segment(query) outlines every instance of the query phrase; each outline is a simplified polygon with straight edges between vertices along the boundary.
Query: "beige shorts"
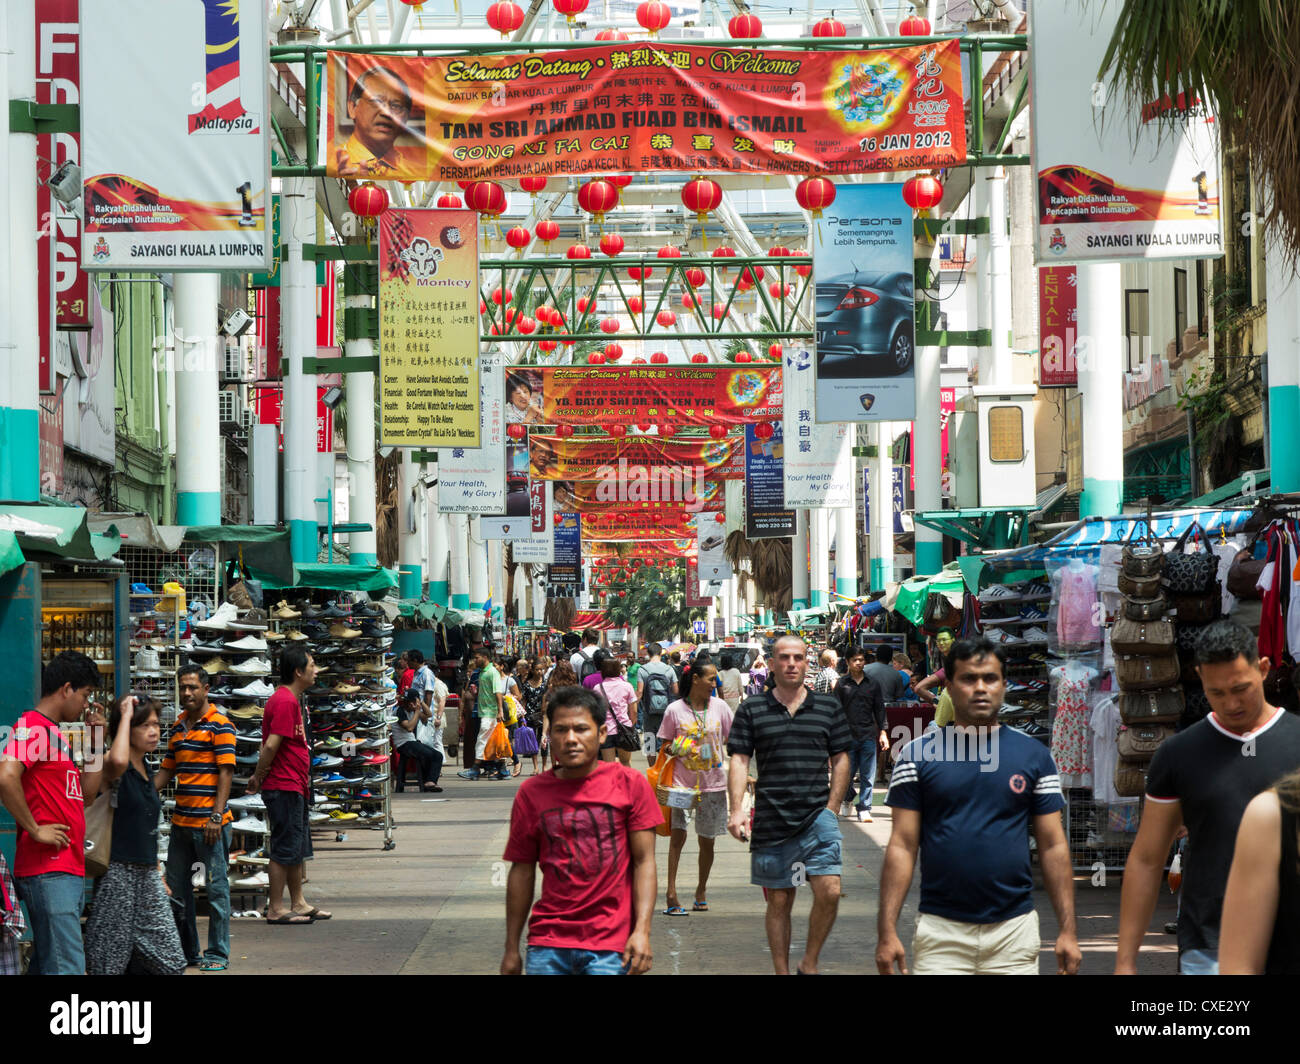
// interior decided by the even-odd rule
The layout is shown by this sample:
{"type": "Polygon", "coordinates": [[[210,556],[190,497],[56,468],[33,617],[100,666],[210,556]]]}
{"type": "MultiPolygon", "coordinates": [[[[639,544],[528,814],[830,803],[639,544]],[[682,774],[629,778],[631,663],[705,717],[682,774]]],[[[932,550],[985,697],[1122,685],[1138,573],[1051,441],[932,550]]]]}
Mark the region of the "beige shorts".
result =
{"type": "Polygon", "coordinates": [[[716,838],[727,834],[728,800],[726,791],[702,792],[700,804],[690,811],[672,808],[671,830],[686,831],[688,827],[687,813],[693,819],[697,836],[708,838],[716,838]]]}
{"type": "Polygon", "coordinates": [[[1039,955],[1042,947],[1037,914],[1032,911],[1016,918],[993,924],[972,924],[920,913],[913,942],[913,973],[919,975],[947,975],[970,974],[1003,975],[1039,975],[1039,955]]]}

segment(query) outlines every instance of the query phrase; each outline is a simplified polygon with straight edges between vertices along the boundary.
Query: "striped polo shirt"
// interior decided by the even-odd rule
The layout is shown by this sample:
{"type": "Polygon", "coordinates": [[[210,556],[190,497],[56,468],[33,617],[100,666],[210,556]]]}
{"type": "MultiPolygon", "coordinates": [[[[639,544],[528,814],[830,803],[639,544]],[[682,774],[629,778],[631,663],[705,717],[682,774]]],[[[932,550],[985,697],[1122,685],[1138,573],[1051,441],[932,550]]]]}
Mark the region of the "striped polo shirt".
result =
{"type": "MultiPolygon", "coordinates": [[[[218,785],[219,767],[235,766],[236,731],[229,720],[209,702],[201,718],[186,732],[184,716],[177,720],[161,769],[175,772],[176,788],[175,795],[177,805],[170,820],[178,827],[204,828],[214,808],[218,785]]],[[[230,810],[226,809],[222,824],[228,824],[233,819],[230,810]]]]}
{"type": "Polygon", "coordinates": [[[758,782],[751,849],[764,849],[782,844],[806,831],[829,801],[828,759],[836,754],[849,751],[853,742],[847,719],[834,695],[808,693],[794,715],[770,691],[746,698],[737,709],[727,744],[729,754],[754,756],[757,762],[758,782]]]}

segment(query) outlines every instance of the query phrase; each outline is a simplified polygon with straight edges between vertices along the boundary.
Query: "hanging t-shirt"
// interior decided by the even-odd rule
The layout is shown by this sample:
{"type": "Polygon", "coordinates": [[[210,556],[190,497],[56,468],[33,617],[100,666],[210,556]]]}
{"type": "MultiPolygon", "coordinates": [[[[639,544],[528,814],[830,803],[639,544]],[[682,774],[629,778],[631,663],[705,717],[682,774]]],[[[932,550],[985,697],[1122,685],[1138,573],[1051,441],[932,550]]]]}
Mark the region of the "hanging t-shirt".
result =
{"type": "MultiPolygon", "coordinates": [[[[720,758],[725,751],[725,744],[730,734],[734,714],[724,699],[712,697],[705,713],[697,713],[686,701],[679,699],[669,704],[658,731],[658,737],[668,743],[681,734],[685,734],[693,722],[701,722],[712,746],[713,754],[720,758]]],[[[721,766],[701,772],[689,770],[676,761],[673,768],[673,781],[675,786],[694,788],[698,782],[700,792],[726,791],[727,787],[726,770],[721,766]]]]}
{"type": "Polygon", "coordinates": [[[1153,758],[1147,780],[1146,795],[1148,802],[1166,803],[1179,802],[1188,834],[1178,927],[1179,950],[1217,950],[1222,904],[1240,822],[1248,801],[1300,766],[1300,719],[1279,708],[1266,723],[1250,735],[1238,735],[1223,727],[1213,713],[1162,743],[1153,758]],[[1253,741],[1252,756],[1243,756],[1243,742],[1253,741]]]}
{"type": "Polygon", "coordinates": [[[1098,567],[1093,565],[1071,562],[1052,576],[1057,586],[1057,642],[1062,645],[1076,646],[1101,643],[1101,631],[1097,617],[1098,589],[1098,567]]]}
{"type": "Polygon", "coordinates": [[[1093,708],[1089,724],[1093,737],[1093,790],[1095,802],[1103,804],[1136,804],[1140,799],[1120,797],[1115,789],[1114,778],[1118,762],[1117,746],[1119,729],[1122,722],[1116,697],[1106,697],[1099,700],[1093,708]]]}
{"type": "Polygon", "coordinates": [[[633,901],[630,832],[656,828],[664,820],[654,793],[644,775],[616,762],[599,762],[584,779],[561,779],[551,770],[524,780],[515,798],[511,816],[509,840],[503,856],[505,861],[541,864],[542,894],[530,911],[528,945],[601,951],[623,950],[633,927],[633,901]]]}
{"type": "Polygon", "coordinates": [[[1007,726],[980,732],[956,727],[932,731],[908,743],[899,753],[886,798],[886,805],[921,812],[921,912],[966,923],[987,924],[1008,920],[1032,911],[1033,879],[1029,847],[1029,817],[1059,812],[1065,805],[1056,768],[1043,744],[1007,726]]]}
{"type": "Polygon", "coordinates": [[[281,736],[280,744],[262,785],[263,790],[278,790],[307,793],[309,789],[310,754],[307,746],[301,705],[291,689],[281,685],[268,699],[264,710],[262,728],[263,744],[272,734],[281,736]]]}
{"type": "Polygon", "coordinates": [[[36,824],[68,824],[69,846],[61,848],[37,844],[25,831],[18,831],[13,874],[18,877],[64,872],[84,877],[85,807],[81,786],[81,773],[55,723],[34,709],[20,716],[2,753],[4,758],[18,761],[23,766],[22,787],[24,798],[36,824]]]}

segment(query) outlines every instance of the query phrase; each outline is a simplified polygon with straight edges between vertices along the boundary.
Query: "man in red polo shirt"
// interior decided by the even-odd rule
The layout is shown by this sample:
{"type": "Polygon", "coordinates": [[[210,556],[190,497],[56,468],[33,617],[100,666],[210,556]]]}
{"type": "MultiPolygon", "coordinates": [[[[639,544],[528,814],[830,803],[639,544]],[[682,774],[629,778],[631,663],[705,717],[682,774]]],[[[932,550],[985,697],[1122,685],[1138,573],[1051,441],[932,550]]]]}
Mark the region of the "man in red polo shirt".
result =
{"type": "Polygon", "coordinates": [[[80,770],[58,728],[80,719],[101,679],[93,661],[81,653],[68,651],[54,657],[42,672],[42,697],[34,709],[18,717],[12,737],[0,754],[0,799],[13,817],[18,829],[14,877],[17,894],[27,907],[34,943],[31,974],[58,975],[84,975],[85,967],[80,921],[84,890],[85,854],[85,802],[95,800],[102,774],[103,715],[94,710],[85,717],[91,745],[86,771],[80,770]]]}
{"type": "Polygon", "coordinates": [[[302,892],[304,861],[313,854],[309,826],[310,798],[310,754],[306,739],[301,702],[304,693],[314,684],[317,668],[310,653],[300,645],[285,647],[280,658],[281,686],[269,697],[263,713],[263,749],[247,790],[250,794],[261,788],[270,826],[269,865],[270,893],[266,920],[270,925],[299,924],[330,919],[331,913],[307,904],[302,892]],[[289,887],[290,907],[283,907],[284,886],[289,887]]]}

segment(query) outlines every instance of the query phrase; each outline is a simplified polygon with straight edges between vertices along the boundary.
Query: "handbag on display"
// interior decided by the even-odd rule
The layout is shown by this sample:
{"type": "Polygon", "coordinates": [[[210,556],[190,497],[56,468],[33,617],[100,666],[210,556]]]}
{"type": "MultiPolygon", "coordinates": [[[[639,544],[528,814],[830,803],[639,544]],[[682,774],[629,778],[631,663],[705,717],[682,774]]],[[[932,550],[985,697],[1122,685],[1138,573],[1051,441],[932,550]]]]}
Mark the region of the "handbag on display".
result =
{"type": "Polygon", "coordinates": [[[1209,593],[1214,585],[1220,558],[1212,551],[1208,537],[1199,522],[1192,522],[1166,557],[1163,578],[1164,588],[1173,593],[1183,595],[1204,595],[1209,593]],[[1192,533],[1198,533],[1203,542],[1203,548],[1191,554],[1183,553],[1192,533]]]}
{"type": "Polygon", "coordinates": [[[1152,574],[1147,576],[1132,576],[1122,570],[1117,579],[1119,591],[1125,595],[1133,598],[1144,599],[1153,598],[1159,594],[1161,577],[1159,573],[1152,574]]]}
{"type": "Polygon", "coordinates": [[[1116,767],[1114,778],[1115,791],[1121,797],[1140,797],[1145,794],[1146,780],[1149,768],[1149,763],[1139,764],[1120,761],[1116,767]]]}
{"type": "Polygon", "coordinates": [[[1136,621],[1151,621],[1161,619],[1167,611],[1167,602],[1163,595],[1159,595],[1149,599],[1127,598],[1124,604],[1124,614],[1126,618],[1136,621]]]}
{"type": "Polygon", "coordinates": [[[1132,537],[1137,529],[1136,523],[1124,545],[1122,553],[1122,572],[1131,577],[1146,577],[1160,573],[1165,563],[1163,550],[1159,542],[1150,534],[1149,527],[1147,537],[1132,543],[1132,537]]]}
{"type": "Polygon", "coordinates": [[[1118,736],[1117,747],[1119,758],[1124,762],[1142,764],[1150,761],[1159,745],[1175,733],[1174,728],[1168,724],[1151,723],[1121,726],[1118,736]]]}
{"type": "Polygon", "coordinates": [[[1220,586],[1217,580],[1213,583],[1212,592],[1191,594],[1172,594],[1170,598],[1178,621],[1182,624],[1201,625],[1215,620],[1220,616],[1221,598],[1220,586]]]}
{"type": "Polygon", "coordinates": [[[1120,655],[1116,657],[1116,675],[1122,691],[1142,691],[1170,687],[1177,682],[1181,674],[1177,655],[1150,656],[1151,655],[1120,655]]]}
{"type": "Polygon", "coordinates": [[[1179,655],[1194,655],[1199,637],[1205,625],[1180,623],[1175,626],[1175,644],[1179,655]]]}
{"type": "Polygon", "coordinates": [[[1113,625],[1111,631],[1111,648],[1116,655],[1141,654],[1168,654],[1175,645],[1175,629],[1172,621],[1164,618],[1151,621],[1137,621],[1122,616],[1113,625]]]}
{"type": "Polygon", "coordinates": [[[1178,721],[1184,711],[1185,703],[1182,687],[1171,687],[1159,690],[1137,691],[1120,691],[1119,702],[1121,720],[1127,725],[1141,725],[1153,723],[1173,723],[1178,721]]]}
{"type": "Polygon", "coordinates": [[[1199,721],[1209,714],[1212,708],[1203,690],[1199,689],[1185,693],[1185,707],[1179,722],[1179,726],[1182,730],[1199,721]]]}
{"type": "Polygon", "coordinates": [[[962,610],[952,605],[945,595],[935,592],[929,592],[923,615],[923,627],[930,630],[948,627],[956,629],[961,625],[963,618],[962,610]]]}
{"type": "Polygon", "coordinates": [[[1253,541],[1238,552],[1230,564],[1226,578],[1226,585],[1229,592],[1239,599],[1262,600],[1262,593],[1256,585],[1266,565],[1266,558],[1256,558],[1254,552],[1260,537],[1257,535],[1253,541]]]}

